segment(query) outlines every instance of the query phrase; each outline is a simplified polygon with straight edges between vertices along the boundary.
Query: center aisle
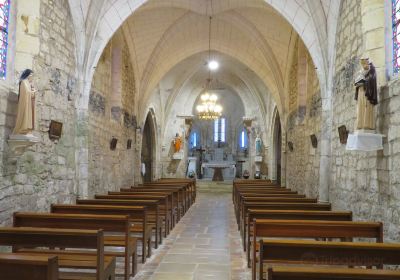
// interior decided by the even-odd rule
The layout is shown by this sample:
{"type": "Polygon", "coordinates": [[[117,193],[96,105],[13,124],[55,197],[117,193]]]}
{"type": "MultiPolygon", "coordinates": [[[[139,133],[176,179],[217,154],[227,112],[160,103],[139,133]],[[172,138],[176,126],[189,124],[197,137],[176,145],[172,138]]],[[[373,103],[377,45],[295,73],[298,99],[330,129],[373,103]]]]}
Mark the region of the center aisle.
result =
{"type": "Polygon", "coordinates": [[[242,248],[240,236],[235,219],[231,194],[232,184],[219,184],[208,182],[197,182],[198,194],[196,202],[176,226],[160,247],[140,270],[134,280],[168,280],[185,280],[189,279],[202,280],[214,279],[219,280],[231,279],[236,280],[246,280],[251,278],[251,272],[247,269],[245,255],[242,248]]]}

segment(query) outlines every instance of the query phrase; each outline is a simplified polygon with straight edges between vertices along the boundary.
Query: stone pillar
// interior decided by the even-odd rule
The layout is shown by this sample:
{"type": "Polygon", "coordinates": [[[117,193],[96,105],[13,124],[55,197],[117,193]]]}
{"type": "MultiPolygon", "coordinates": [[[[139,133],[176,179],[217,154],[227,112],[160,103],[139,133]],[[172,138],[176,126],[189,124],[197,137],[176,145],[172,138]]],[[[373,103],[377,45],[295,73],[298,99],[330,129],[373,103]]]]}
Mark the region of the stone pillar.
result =
{"type": "Polygon", "coordinates": [[[76,187],[75,194],[82,198],[88,198],[89,196],[88,178],[89,168],[88,144],[89,130],[89,115],[87,109],[77,109],[76,126],[75,152],[76,170],[76,187]]]}
{"type": "Polygon", "coordinates": [[[21,1],[16,1],[17,5],[17,11],[16,42],[15,69],[18,72],[22,72],[24,69],[29,68],[34,70],[33,63],[34,57],[38,55],[40,51],[40,41],[39,37],[40,29],[40,1],[20,0],[21,1]]]}
{"type": "Polygon", "coordinates": [[[370,58],[376,68],[378,88],[386,84],[386,75],[385,52],[385,13],[384,0],[362,0],[361,3],[362,25],[362,31],[364,39],[364,48],[363,55],[370,58]]]}
{"type": "Polygon", "coordinates": [[[111,119],[117,121],[121,121],[122,114],[122,58],[123,54],[122,52],[123,40],[122,36],[118,32],[112,41],[112,45],[111,74],[111,91],[110,95],[111,113],[111,119]]]}

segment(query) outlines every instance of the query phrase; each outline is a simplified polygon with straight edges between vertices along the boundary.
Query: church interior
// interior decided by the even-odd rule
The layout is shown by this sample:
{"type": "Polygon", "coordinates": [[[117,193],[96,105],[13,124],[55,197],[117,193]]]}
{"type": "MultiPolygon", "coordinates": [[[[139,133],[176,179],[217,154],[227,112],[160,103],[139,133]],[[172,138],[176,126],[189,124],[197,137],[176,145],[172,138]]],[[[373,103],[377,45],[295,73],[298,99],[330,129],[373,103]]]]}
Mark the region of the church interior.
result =
{"type": "Polygon", "coordinates": [[[400,0],[0,0],[0,280],[187,280],[400,280],[400,0]]]}

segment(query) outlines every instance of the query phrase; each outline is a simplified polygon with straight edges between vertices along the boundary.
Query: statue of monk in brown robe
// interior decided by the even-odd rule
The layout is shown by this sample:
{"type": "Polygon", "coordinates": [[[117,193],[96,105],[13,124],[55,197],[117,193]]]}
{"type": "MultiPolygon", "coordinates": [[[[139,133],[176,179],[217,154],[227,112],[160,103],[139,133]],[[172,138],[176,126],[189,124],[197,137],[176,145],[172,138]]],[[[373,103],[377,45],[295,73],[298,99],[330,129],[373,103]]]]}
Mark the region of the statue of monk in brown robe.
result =
{"type": "Polygon", "coordinates": [[[33,70],[27,69],[22,73],[19,84],[18,108],[17,113],[16,124],[13,133],[15,135],[22,135],[33,136],[32,133],[35,127],[35,95],[37,91],[33,85],[33,70]]]}
{"type": "Polygon", "coordinates": [[[360,75],[356,78],[355,84],[356,88],[355,100],[357,100],[357,118],[355,128],[357,130],[375,130],[375,124],[374,107],[378,102],[376,71],[374,66],[371,61],[370,63],[368,58],[363,58],[359,61],[362,67],[362,71],[358,74],[360,75]]]}

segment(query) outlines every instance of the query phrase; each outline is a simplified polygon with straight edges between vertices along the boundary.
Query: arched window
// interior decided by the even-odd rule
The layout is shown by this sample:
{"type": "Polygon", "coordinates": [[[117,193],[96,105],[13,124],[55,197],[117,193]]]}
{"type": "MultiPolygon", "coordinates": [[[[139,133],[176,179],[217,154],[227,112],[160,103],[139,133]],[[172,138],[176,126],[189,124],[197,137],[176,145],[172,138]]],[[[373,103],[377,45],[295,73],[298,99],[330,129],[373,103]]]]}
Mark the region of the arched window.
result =
{"type": "Polygon", "coordinates": [[[191,144],[192,142],[192,148],[197,148],[198,144],[198,136],[197,132],[193,132],[192,135],[191,144]]]}
{"type": "Polygon", "coordinates": [[[245,130],[243,129],[240,134],[239,145],[240,143],[240,148],[243,149],[247,148],[248,144],[247,134],[245,130]]]}
{"type": "Polygon", "coordinates": [[[400,71],[400,26],[399,28],[400,20],[400,0],[392,0],[392,31],[393,53],[393,72],[395,73],[399,73],[400,71]]]}
{"type": "Polygon", "coordinates": [[[226,123],[225,118],[221,118],[214,121],[214,142],[225,142],[226,140],[226,123]]]}
{"type": "Polygon", "coordinates": [[[0,38],[0,78],[4,79],[6,78],[7,70],[7,60],[8,38],[8,32],[9,18],[10,4],[10,0],[0,0],[0,29],[1,33],[0,38]]]}

